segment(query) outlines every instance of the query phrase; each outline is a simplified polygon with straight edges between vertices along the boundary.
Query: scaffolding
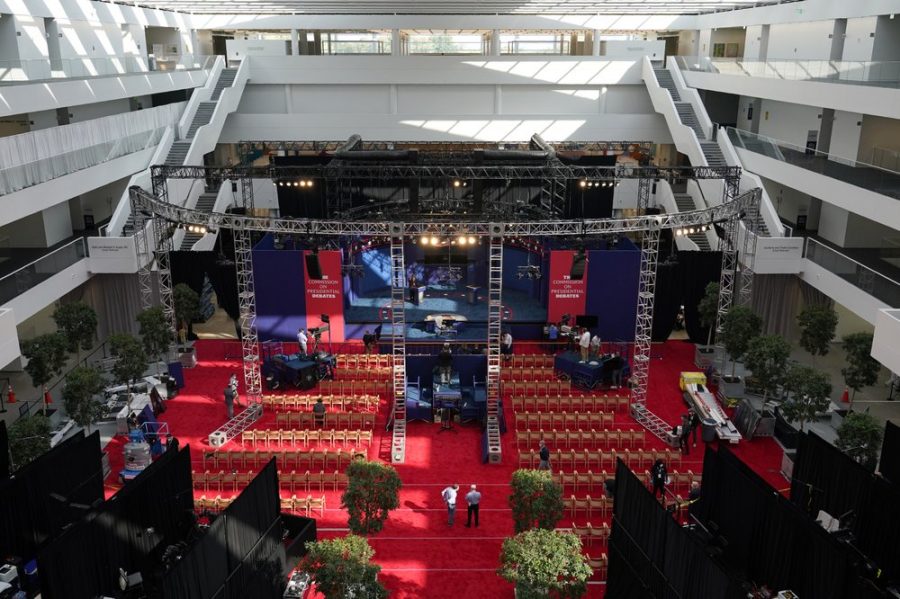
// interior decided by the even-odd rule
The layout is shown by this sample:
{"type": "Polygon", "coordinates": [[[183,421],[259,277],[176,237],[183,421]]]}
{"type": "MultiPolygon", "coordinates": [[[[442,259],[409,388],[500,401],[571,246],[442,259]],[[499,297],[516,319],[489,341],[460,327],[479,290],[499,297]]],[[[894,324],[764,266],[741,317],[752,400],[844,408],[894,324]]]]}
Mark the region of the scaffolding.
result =
{"type": "Polygon", "coordinates": [[[487,368],[487,409],[486,432],[488,444],[488,463],[501,463],[502,459],[499,424],[500,380],[501,376],[501,354],[500,347],[502,331],[502,318],[503,238],[504,228],[502,224],[490,224],[490,231],[488,265],[488,345],[487,368]]]}
{"type": "Polygon", "coordinates": [[[134,196],[131,196],[131,206],[134,222],[136,253],[138,264],[138,281],[141,305],[142,311],[153,307],[153,257],[147,230],[149,219],[144,215],[143,210],[138,209],[134,196]]]}
{"type": "Polygon", "coordinates": [[[243,371],[246,395],[252,403],[261,404],[261,378],[259,345],[256,318],[255,291],[252,258],[252,242],[250,230],[233,230],[239,306],[239,320],[241,336],[243,371]]]}
{"type": "Polygon", "coordinates": [[[391,269],[391,341],[393,358],[392,373],[392,394],[393,400],[391,418],[393,429],[391,445],[391,463],[404,463],[406,444],[406,333],[405,310],[406,280],[403,224],[395,224],[391,226],[390,247],[391,269]]]}

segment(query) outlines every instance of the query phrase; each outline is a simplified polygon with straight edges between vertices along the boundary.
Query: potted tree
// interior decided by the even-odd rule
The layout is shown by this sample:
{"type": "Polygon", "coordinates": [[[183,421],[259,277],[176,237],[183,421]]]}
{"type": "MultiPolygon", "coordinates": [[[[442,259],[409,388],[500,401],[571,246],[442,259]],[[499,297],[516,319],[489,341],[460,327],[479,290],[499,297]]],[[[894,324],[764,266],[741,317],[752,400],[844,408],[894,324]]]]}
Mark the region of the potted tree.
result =
{"type": "Polygon", "coordinates": [[[380,462],[354,459],[346,470],[348,481],[347,487],[342,496],[342,507],[348,510],[349,516],[348,526],[353,534],[366,535],[380,532],[390,511],[399,507],[399,493],[401,486],[400,477],[392,466],[380,462]]]}
{"type": "Polygon", "coordinates": [[[124,333],[119,333],[109,337],[111,352],[116,359],[111,370],[117,381],[125,382],[127,386],[129,397],[128,405],[131,406],[131,390],[135,382],[143,377],[148,367],[148,360],[141,343],[132,335],[124,333]]]}
{"type": "Polygon", "coordinates": [[[179,351],[183,353],[192,351],[188,344],[188,338],[190,334],[191,326],[192,322],[199,316],[200,304],[200,299],[198,294],[190,287],[186,284],[180,283],[173,288],[173,304],[178,330],[179,351]]]}
{"type": "Polygon", "coordinates": [[[828,407],[832,386],[828,375],[813,368],[795,363],[788,368],[785,376],[784,387],[787,396],[780,405],[780,409],[784,418],[790,422],[799,422],[801,433],[804,429],[805,423],[813,419],[828,407]]]}
{"type": "Polygon", "coordinates": [[[93,367],[83,366],[78,366],[68,373],[65,380],[65,385],[62,392],[63,402],[66,412],[75,423],[89,431],[93,422],[103,414],[103,407],[99,402],[95,401],[94,396],[102,392],[105,386],[105,382],[99,370],[93,367]]]}
{"type": "Polygon", "coordinates": [[[582,550],[580,538],[573,533],[537,528],[518,533],[515,537],[504,539],[500,556],[501,564],[497,574],[514,584],[517,599],[580,598],[587,592],[587,582],[593,573],[582,550]]]}
{"type": "Polygon", "coordinates": [[[564,510],[562,487],[552,479],[550,472],[545,470],[520,469],[514,472],[511,481],[512,492],[509,498],[509,504],[513,515],[515,531],[518,533],[534,528],[554,529],[562,517],[564,510]]]}
{"type": "Polygon", "coordinates": [[[736,364],[744,355],[752,339],[760,334],[762,327],[762,319],[745,306],[736,305],[731,307],[723,320],[722,329],[719,334],[718,339],[724,347],[732,362],[731,374],[720,376],[720,391],[726,398],[738,398],[742,396],[744,391],[743,379],[736,374],[736,364]]]}
{"type": "Polygon", "coordinates": [[[831,342],[834,337],[838,319],[837,314],[831,306],[806,305],[797,318],[801,333],[799,345],[812,356],[814,367],[816,363],[816,356],[824,356],[828,354],[831,342]]]}
{"type": "Polygon", "coordinates": [[[343,599],[347,598],[368,599],[380,599],[388,596],[388,592],[376,578],[381,567],[371,562],[375,552],[365,538],[351,534],[343,537],[306,543],[307,553],[299,564],[299,569],[308,573],[314,582],[316,591],[324,595],[325,599],[343,599]]]}
{"type": "Polygon", "coordinates": [[[78,362],[80,362],[80,351],[87,351],[92,348],[98,324],[96,312],[84,302],[75,302],[67,304],[62,304],[54,312],[52,317],[60,333],[66,338],[68,352],[76,354],[78,362]]]}
{"type": "Polygon", "coordinates": [[[47,392],[46,385],[56,376],[60,374],[65,366],[67,358],[67,341],[62,333],[57,332],[41,335],[22,343],[22,355],[26,358],[27,362],[24,369],[29,375],[35,388],[39,388],[42,398],[44,416],[50,416],[55,411],[48,411],[47,403],[47,392]]]}
{"type": "Polygon", "coordinates": [[[869,414],[862,412],[853,412],[848,414],[837,431],[837,438],[834,444],[847,455],[873,472],[877,463],[878,452],[882,442],[883,426],[879,421],[869,414]]]}
{"type": "Polygon", "coordinates": [[[705,294],[697,306],[698,315],[700,324],[707,329],[707,341],[705,345],[696,345],[695,365],[699,368],[705,368],[712,364],[715,348],[712,344],[713,336],[718,314],[719,290],[719,284],[714,282],[709,282],[705,289],[705,294]]]}
{"type": "Polygon", "coordinates": [[[861,332],[848,335],[842,338],[842,347],[845,351],[847,365],[841,371],[846,384],[852,391],[850,398],[850,408],[855,397],[855,393],[864,387],[874,385],[877,381],[878,374],[881,367],[879,362],[871,357],[871,352],[873,337],[871,333],[861,332]]]}
{"type": "Polygon", "coordinates": [[[50,436],[51,426],[48,418],[41,414],[35,414],[20,419],[11,425],[9,429],[9,448],[14,466],[10,469],[13,471],[26,465],[50,449],[50,436]]]}
{"type": "Polygon", "coordinates": [[[141,312],[136,316],[140,327],[139,331],[146,354],[152,358],[157,364],[157,369],[160,374],[159,361],[166,361],[167,355],[174,339],[174,334],[161,306],[155,306],[141,312]]]}
{"type": "Polygon", "coordinates": [[[780,336],[776,335],[757,336],[750,340],[744,359],[745,366],[752,372],[754,387],[762,393],[764,403],[770,394],[775,395],[784,379],[788,364],[791,349],[789,343],[780,336]]]}

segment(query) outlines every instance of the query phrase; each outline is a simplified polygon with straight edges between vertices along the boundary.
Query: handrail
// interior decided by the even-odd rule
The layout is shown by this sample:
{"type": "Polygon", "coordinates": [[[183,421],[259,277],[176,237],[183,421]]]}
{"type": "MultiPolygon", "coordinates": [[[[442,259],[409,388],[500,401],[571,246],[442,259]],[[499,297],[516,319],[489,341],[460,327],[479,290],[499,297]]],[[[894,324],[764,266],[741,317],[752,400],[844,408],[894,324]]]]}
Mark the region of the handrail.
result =
{"type": "Polygon", "coordinates": [[[86,238],[80,237],[44,255],[0,278],[0,305],[7,303],[26,290],[51,277],[88,256],[86,238]],[[74,250],[74,259],[67,261],[63,260],[62,264],[57,264],[49,267],[56,270],[39,271],[37,267],[41,264],[57,258],[65,252],[74,250]],[[47,275],[40,281],[35,281],[30,275],[23,283],[24,289],[20,289],[18,285],[8,294],[5,288],[11,282],[15,282],[30,269],[33,275],[47,275]]]}
{"type": "Polygon", "coordinates": [[[812,238],[807,237],[805,242],[804,257],[854,285],[866,293],[892,307],[900,306],[900,283],[848,256],[812,238]],[[853,272],[846,272],[838,269],[836,264],[829,264],[825,258],[828,254],[835,256],[844,262],[848,266],[853,267],[853,272]],[[870,279],[865,281],[863,276],[870,279]],[[820,251],[824,255],[817,255],[820,251]]]}
{"type": "Polygon", "coordinates": [[[676,59],[680,67],[688,71],[712,73],[726,75],[767,78],[800,81],[830,82],[857,85],[872,85],[882,87],[894,87],[900,85],[900,61],[853,61],[778,59],[754,60],[746,60],[739,58],[717,58],[690,56],[677,56],[676,59]]]}
{"type": "Polygon", "coordinates": [[[86,79],[122,75],[209,69],[216,57],[201,55],[190,55],[167,57],[161,57],[134,55],[116,55],[101,57],[78,57],[52,60],[48,58],[5,60],[0,60],[0,85],[9,85],[71,79],[86,79]]]}

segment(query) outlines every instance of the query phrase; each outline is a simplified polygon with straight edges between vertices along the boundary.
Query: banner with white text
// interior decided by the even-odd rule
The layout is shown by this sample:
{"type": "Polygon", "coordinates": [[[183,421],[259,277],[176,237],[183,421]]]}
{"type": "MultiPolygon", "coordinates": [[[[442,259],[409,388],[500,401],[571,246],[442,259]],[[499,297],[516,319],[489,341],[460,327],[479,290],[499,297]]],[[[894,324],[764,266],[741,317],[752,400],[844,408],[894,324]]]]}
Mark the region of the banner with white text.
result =
{"type": "Polygon", "coordinates": [[[309,263],[313,253],[307,250],[304,254],[304,277],[307,323],[308,330],[322,326],[322,315],[327,315],[330,320],[330,331],[322,335],[321,341],[325,342],[329,340],[336,342],[344,342],[343,285],[341,251],[319,251],[318,256],[321,278],[317,279],[310,278],[309,263]]]}
{"type": "Polygon", "coordinates": [[[584,274],[581,280],[573,280],[570,276],[575,250],[556,250],[551,252],[550,261],[550,274],[548,300],[548,322],[557,322],[566,314],[570,315],[574,321],[574,317],[585,313],[588,270],[585,263],[584,274]]]}

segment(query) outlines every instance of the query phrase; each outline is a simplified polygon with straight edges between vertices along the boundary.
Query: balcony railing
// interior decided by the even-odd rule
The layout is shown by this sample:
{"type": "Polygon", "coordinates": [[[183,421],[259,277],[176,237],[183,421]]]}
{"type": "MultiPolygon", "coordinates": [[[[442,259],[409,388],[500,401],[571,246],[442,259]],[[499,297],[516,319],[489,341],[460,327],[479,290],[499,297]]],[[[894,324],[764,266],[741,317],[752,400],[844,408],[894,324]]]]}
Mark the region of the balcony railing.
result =
{"type": "Polygon", "coordinates": [[[142,132],[28,163],[7,168],[0,170],[0,195],[4,195],[78,171],[95,166],[122,156],[143,150],[157,144],[165,131],[165,127],[142,132]]]}
{"type": "Polygon", "coordinates": [[[866,293],[892,307],[900,307],[900,283],[889,278],[853,259],[811,238],[807,238],[805,257],[811,261],[849,282],[866,293]]]}
{"type": "Polygon", "coordinates": [[[166,72],[186,70],[210,69],[215,61],[216,56],[192,55],[164,57],[124,55],[98,58],[85,57],[53,60],[49,59],[0,60],[0,85],[25,83],[68,78],[89,78],[153,72],[166,72]]]}
{"type": "Polygon", "coordinates": [[[752,77],[759,77],[798,81],[811,81],[884,87],[900,87],[900,61],[842,61],[820,60],[748,60],[728,58],[691,57],[681,56],[675,58],[681,70],[752,77]]]}
{"type": "Polygon", "coordinates": [[[729,127],[728,134],[734,146],[739,149],[745,149],[865,189],[900,200],[900,173],[832,154],[822,152],[746,131],[729,127]]]}
{"type": "Polygon", "coordinates": [[[0,305],[5,304],[30,289],[59,273],[88,256],[85,238],[79,238],[37,259],[0,279],[0,305]]]}

